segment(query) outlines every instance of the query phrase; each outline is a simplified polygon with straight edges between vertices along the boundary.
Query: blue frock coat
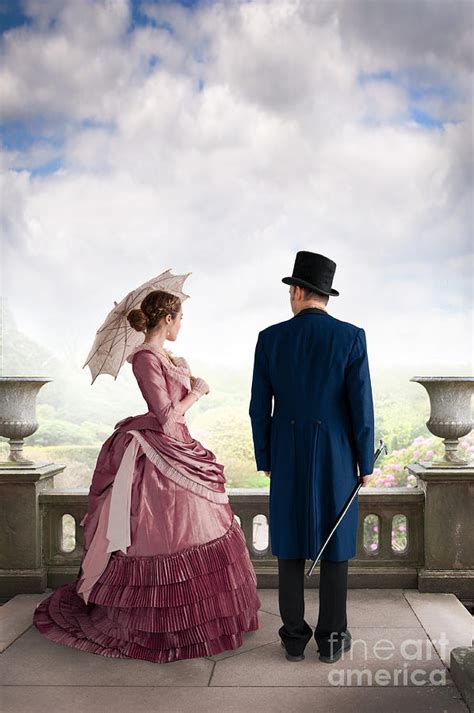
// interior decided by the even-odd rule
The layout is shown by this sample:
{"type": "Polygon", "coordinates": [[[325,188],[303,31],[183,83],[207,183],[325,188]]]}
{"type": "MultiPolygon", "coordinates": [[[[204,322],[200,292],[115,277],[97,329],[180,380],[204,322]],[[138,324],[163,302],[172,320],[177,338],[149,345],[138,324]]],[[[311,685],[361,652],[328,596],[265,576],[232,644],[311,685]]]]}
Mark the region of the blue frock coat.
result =
{"type": "MultiPolygon", "coordinates": [[[[250,405],[249,409],[257,471],[270,471],[269,522],[271,552],[277,557],[314,559],[358,480],[358,476],[372,473],[374,465],[374,411],[365,330],[340,320],[317,308],[305,308],[288,320],[270,326],[259,332],[255,352],[250,405]]],[[[324,559],[342,561],[355,556],[358,513],[357,496],[322,554],[324,559]]]]}

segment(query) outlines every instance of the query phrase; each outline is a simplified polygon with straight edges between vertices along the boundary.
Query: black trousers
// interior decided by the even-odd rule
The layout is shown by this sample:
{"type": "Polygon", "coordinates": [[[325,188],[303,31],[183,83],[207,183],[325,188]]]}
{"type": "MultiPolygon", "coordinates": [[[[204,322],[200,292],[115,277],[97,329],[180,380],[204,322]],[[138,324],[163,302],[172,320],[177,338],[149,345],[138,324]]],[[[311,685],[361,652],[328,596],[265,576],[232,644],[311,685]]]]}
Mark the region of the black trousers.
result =
{"type": "MultiPolygon", "coordinates": [[[[278,632],[288,652],[292,655],[302,654],[306,645],[313,636],[313,631],[304,618],[305,605],[304,598],[304,589],[305,559],[278,559],[279,579],[279,603],[280,615],[283,623],[278,632]]],[[[347,615],[346,611],[347,589],[348,561],[320,560],[319,612],[318,619],[314,633],[314,637],[321,653],[328,655],[337,640],[335,634],[339,635],[347,629],[347,615]]]]}

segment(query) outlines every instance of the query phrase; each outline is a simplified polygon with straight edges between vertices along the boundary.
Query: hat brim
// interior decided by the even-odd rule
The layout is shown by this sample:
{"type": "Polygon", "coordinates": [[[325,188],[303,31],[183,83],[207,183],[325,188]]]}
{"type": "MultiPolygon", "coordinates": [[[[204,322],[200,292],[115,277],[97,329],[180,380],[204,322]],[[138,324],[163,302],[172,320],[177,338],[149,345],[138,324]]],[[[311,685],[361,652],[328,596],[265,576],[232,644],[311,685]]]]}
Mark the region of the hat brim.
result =
{"type": "Polygon", "coordinates": [[[299,278],[295,278],[291,276],[282,278],[282,282],[286,284],[300,286],[324,295],[331,296],[339,296],[339,292],[335,289],[331,288],[330,292],[322,290],[322,289],[306,281],[299,278]]]}

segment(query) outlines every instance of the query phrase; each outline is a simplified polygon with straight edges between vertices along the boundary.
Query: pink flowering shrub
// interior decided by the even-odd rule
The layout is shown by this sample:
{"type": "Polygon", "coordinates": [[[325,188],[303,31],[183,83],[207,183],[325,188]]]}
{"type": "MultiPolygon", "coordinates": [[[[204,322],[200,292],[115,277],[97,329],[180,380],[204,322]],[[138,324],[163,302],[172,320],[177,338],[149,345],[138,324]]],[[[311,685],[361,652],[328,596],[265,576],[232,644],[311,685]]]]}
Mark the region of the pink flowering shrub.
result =
{"type": "MultiPolygon", "coordinates": [[[[368,487],[379,488],[407,487],[412,488],[417,486],[417,478],[406,470],[407,465],[416,461],[429,461],[440,460],[444,453],[444,445],[440,439],[433,436],[427,437],[419,436],[413,440],[410,446],[389,452],[387,456],[381,456],[374,470],[374,476],[369,482],[368,487]]],[[[394,551],[402,552],[408,547],[408,524],[406,518],[402,513],[393,517],[391,535],[391,546],[394,551]]],[[[379,550],[379,523],[377,515],[368,515],[364,521],[364,547],[367,553],[376,555],[379,550]]],[[[474,430],[472,432],[460,440],[458,451],[461,457],[470,462],[474,459],[474,430]]]]}
{"type": "MultiPolygon", "coordinates": [[[[408,523],[405,515],[401,514],[397,514],[392,518],[391,537],[391,545],[393,550],[399,552],[404,552],[408,545],[408,523]]],[[[365,517],[364,522],[364,535],[363,533],[364,548],[368,554],[376,554],[379,549],[379,533],[378,516],[374,514],[370,514],[365,517]]]]}
{"type": "MultiPolygon", "coordinates": [[[[419,461],[427,461],[440,460],[444,453],[444,445],[441,439],[433,436],[427,437],[419,436],[413,440],[410,446],[401,449],[390,451],[387,456],[381,455],[374,470],[374,476],[369,482],[368,487],[374,488],[417,487],[416,477],[408,473],[406,465],[419,461]]],[[[469,461],[474,460],[474,430],[471,433],[461,439],[458,450],[461,457],[469,461]]]]}

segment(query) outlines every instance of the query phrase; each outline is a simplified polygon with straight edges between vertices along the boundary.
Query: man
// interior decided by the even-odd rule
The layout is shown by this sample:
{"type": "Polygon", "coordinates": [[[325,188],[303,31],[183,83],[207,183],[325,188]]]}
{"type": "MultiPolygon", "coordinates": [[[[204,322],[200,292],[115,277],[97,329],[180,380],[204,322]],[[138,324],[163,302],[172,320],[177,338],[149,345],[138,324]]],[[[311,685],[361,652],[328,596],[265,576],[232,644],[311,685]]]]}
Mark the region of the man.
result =
{"type": "MultiPolygon", "coordinates": [[[[278,558],[280,614],[283,624],[278,631],[288,660],[297,661],[304,659],[304,648],[314,633],[304,618],[304,581],[305,561],[314,559],[358,480],[366,484],[373,471],[374,457],[374,412],[365,333],[364,329],[329,315],[326,308],[329,297],[340,295],[332,286],[336,264],[324,255],[300,250],[296,256],[292,277],[283,277],[282,282],[290,285],[290,303],[294,317],[268,327],[259,332],[256,346],[249,413],[251,420],[256,466],[270,477],[269,522],[271,552],[278,558]]],[[[320,565],[319,614],[314,635],[322,661],[332,663],[351,647],[351,637],[347,627],[346,605],[348,561],[356,552],[358,505],[356,497],[325,549],[320,565]]]]}

